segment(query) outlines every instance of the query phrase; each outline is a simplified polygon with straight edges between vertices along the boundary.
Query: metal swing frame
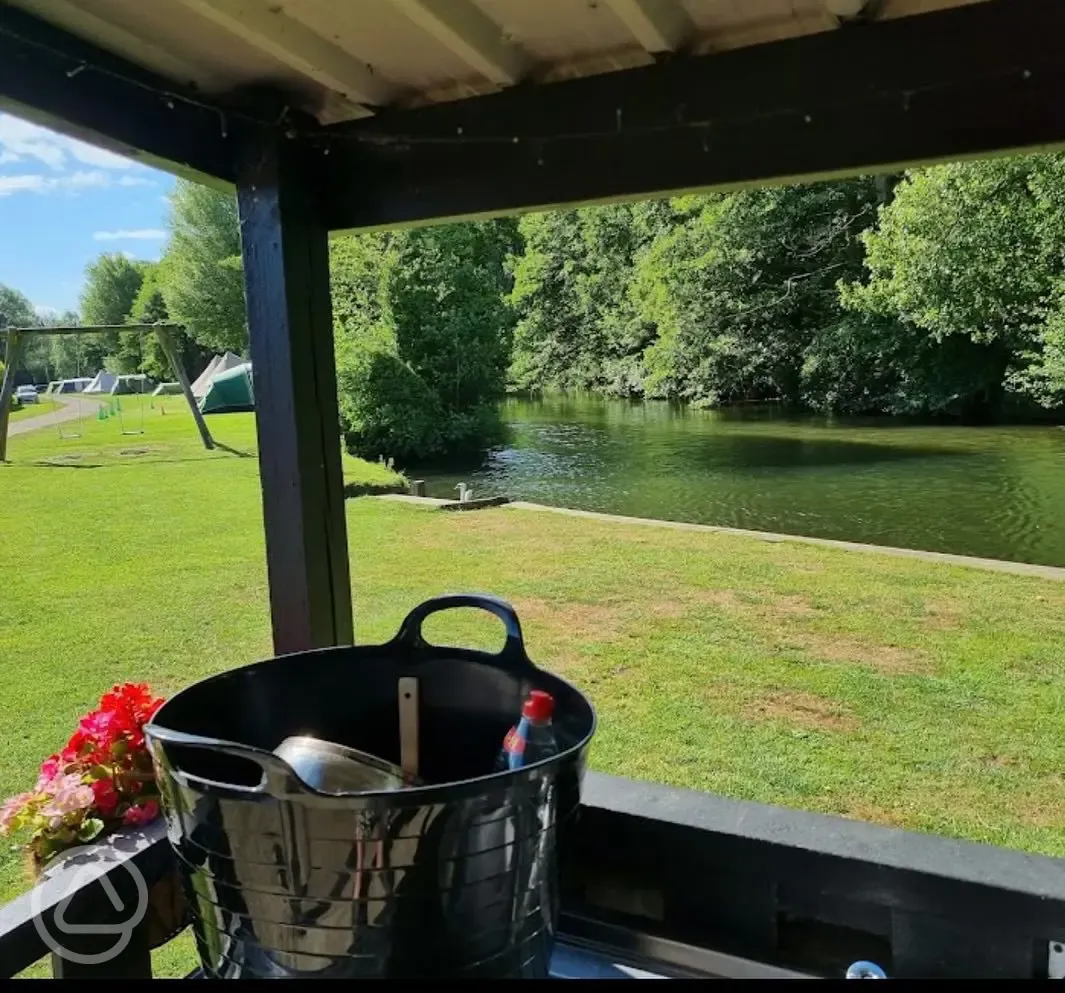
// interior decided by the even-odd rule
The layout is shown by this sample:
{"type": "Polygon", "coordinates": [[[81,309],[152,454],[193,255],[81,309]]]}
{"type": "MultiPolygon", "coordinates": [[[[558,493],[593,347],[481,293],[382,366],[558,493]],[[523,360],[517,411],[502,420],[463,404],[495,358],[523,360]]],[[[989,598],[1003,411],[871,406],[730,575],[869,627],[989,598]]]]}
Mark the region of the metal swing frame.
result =
{"type": "Polygon", "coordinates": [[[175,329],[181,329],[183,325],[172,323],[150,324],[69,326],[43,327],[9,327],[4,330],[6,336],[5,369],[3,382],[0,388],[0,462],[6,461],[8,428],[11,398],[15,387],[15,371],[21,351],[23,337],[30,334],[45,335],[93,333],[111,331],[120,331],[141,334],[155,334],[180,386],[206,450],[213,450],[215,444],[192,393],[190,383],[184,369],[178,360],[172,334],[175,329]]]}

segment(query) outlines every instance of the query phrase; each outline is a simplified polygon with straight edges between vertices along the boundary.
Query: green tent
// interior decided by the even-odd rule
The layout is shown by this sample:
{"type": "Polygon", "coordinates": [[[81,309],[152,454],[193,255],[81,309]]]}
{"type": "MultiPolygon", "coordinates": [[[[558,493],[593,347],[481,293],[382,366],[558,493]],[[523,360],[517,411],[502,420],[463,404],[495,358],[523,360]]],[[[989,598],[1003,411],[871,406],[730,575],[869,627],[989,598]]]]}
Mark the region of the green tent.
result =
{"type": "Polygon", "coordinates": [[[232,368],[219,373],[213,377],[205,395],[200,402],[200,410],[204,414],[254,410],[254,395],[252,377],[252,367],[250,361],[232,368]]]}

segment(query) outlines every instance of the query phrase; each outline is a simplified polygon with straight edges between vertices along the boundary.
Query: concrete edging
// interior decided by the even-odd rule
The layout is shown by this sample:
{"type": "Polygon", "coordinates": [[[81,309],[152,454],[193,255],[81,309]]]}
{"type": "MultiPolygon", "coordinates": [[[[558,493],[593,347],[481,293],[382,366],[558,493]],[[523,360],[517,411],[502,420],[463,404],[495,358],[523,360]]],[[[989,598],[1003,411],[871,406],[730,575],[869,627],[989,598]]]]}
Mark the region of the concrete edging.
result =
{"type": "Polygon", "coordinates": [[[721,526],[632,517],[543,505],[516,500],[505,506],[513,509],[542,511],[624,524],[662,527],[680,530],[715,533],[745,537],[771,542],[791,542],[858,552],[875,553],[965,567],[1036,577],[1065,582],[1065,568],[960,555],[807,536],[766,532],[721,526]]]}
{"type": "MultiPolygon", "coordinates": [[[[497,505],[516,510],[547,512],[620,524],[657,527],[688,531],[723,534],[749,538],[770,542],[791,542],[855,552],[873,553],[951,565],[1065,582],[1065,568],[937,552],[790,534],[767,532],[723,526],[634,517],[546,505],[523,501],[511,501],[497,505]]],[[[381,498],[427,507],[454,509],[455,501],[389,493],[381,498]]]]}

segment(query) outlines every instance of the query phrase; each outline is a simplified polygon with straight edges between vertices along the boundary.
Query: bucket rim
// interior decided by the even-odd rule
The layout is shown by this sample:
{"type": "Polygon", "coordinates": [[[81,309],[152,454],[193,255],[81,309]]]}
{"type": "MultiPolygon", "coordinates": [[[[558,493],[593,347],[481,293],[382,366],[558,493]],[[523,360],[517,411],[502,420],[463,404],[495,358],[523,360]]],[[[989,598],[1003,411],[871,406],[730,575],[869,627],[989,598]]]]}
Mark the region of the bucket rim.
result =
{"type": "MultiPolygon", "coordinates": [[[[293,802],[313,801],[316,806],[341,801],[349,808],[353,800],[366,807],[379,803],[391,808],[432,803],[438,793],[441,800],[455,801],[461,795],[482,795],[488,782],[513,782],[536,779],[550,769],[582,755],[597,731],[598,717],[594,706],[581,690],[562,677],[540,668],[529,660],[519,675],[538,688],[551,689],[551,684],[566,691],[574,701],[579,701],[587,711],[588,728],[576,742],[554,755],[514,770],[492,771],[484,775],[446,782],[407,786],[402,789],[325,793],[305,783],[287,762],[265,748],[168,728],[158,720],[168,709],[212,683],[230,679],[281,662],[353,651],[398,659],[396,639],[383,644],[334,646],[287,653],[250,662],[198,680],[169,697],[143,729],[148,741],[166,752],[167,746],[194,748],[232,755],[258,765],[263,774],[257,786],[222,782],[186,772],[168,758],[159,773],[173,777],[186,787],[193,779],[199,788],[234,795],[255,795],[293,802]]],[[[518,675],[498,662],[498,656],[478,650],[447,646],[433,646],[433,656],[408,658],[413,669],[426,662],[449,660],[469,662],[518,675]]]]}

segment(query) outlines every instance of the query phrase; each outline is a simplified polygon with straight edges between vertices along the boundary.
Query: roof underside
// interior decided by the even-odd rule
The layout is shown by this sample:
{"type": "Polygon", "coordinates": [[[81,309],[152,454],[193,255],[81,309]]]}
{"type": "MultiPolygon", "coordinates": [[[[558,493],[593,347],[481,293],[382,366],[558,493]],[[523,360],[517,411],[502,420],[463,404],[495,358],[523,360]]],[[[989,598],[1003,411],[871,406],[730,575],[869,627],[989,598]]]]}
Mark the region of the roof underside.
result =
{"type": "Polygon", "coordinates": [[[648,65],[670,54],[702,55],[835,30],[850,19],[885,20],[976,2],[980,0],[583,0],[6,0],[9,4],[166,79],[223,103],[230,94],[265,84],[324,125],[370,117],[376,112],[446,102],[529,84],[538,85],[648,65]]]}
{"type": "Polygon", "coordinates": [[[183,176],[222,186],[256,186],[267,148],[286,160],[286,188],[307,190],[329,230],[358,230],[495,215],[539,208],[871,172],[977,155],[1065,145],[1065,75],[1058,42],[1065,34],[1065,3],[1056,0],[0,0],[0,108],[183,176]]]}

